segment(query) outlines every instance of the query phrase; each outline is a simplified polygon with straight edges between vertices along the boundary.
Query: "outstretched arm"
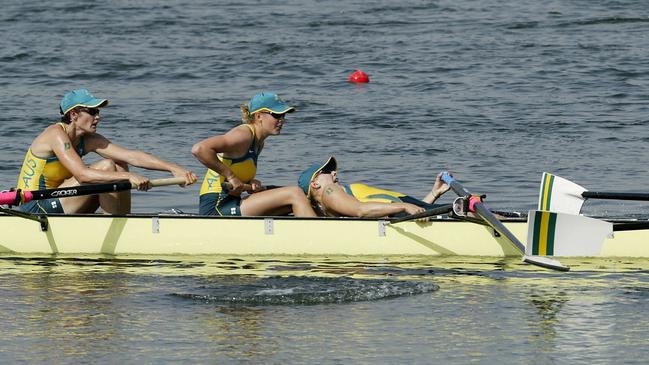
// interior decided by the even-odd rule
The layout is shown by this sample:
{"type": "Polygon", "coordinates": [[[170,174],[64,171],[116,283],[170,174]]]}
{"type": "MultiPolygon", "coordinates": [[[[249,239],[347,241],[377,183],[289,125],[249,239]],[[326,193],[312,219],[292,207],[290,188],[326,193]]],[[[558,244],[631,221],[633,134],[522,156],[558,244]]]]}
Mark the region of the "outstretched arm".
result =
{"type": "Polygon", "coordinates": [[[181,186],[192,184],[197,181],[196,175],[192,172],[176,164],[165,161],[151,154],[141,151],[128,149],[113,143],[99,134],[95,134],[87,139],[87,147],[89,151],[93,151],[105,158],[111,159],[117,162],[123,162],[129,165],[151,170],[168,171],[176,177],[181,177],[185,179],[185,183],[181,186]]]}
{"type": "Polygon", "coordinates": [[[80,184],[91,183],[98,183],[122,180],[128,180],[137,186],[141,190],[146,190],[149,186],[149,179],[129,172],[111,171],[100,170],[88,168],[81,159],[77,152],[73,147],[68,135],[59,128],[53,128],[48,138],[51,149],[59,160],[68,170],[80,184]]]}

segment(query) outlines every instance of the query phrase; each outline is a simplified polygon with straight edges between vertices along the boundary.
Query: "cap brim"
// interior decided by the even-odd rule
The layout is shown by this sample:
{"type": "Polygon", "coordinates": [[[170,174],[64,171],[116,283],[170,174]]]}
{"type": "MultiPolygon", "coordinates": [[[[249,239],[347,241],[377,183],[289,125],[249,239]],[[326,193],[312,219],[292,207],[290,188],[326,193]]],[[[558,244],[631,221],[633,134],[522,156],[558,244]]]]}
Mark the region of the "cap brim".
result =
{"type": "Polygon", "coordinates": [[[325,171],[329,172],[338,170],[337,169],[337,161],[334,156],[330,156],[319,168],[313,171],[309,180],[309,187],[307,192],[307,196],[309,196],[311,191],[311,189],[310,184],[313,180],[320,172],[325,171]]]}
{"type": "Polygon", "coordinates": [[[266,111],[278,114],[291,113],[296,111],[297,110],[293,107],[286,105],[279,105],[271,108],[267,107],[260,108],[254,111],[250,112],[251,114],[256,113],[262,111],[266,111]]]}
{"type": "Polygon", "coordinates": [[[66,110],[64,111],[63,115],[67,114],[69,111],[77,107],[102,108],[101,107],[106,107],[109,103],[109,99],[91,99],[91,100],[81,103],[76,104],[70,107],[66,110]]]}

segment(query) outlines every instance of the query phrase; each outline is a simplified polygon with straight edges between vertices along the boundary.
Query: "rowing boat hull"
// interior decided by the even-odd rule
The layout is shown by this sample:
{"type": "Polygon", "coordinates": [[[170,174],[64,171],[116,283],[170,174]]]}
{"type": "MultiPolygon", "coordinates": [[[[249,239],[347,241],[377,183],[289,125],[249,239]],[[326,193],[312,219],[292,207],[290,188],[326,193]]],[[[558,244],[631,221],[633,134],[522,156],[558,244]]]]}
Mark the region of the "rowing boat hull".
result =
{"type": "MultiPolygon", "coordinates": [[[[19,217],[0,215],[0,253],[11,254],[93,254],[116,255],[365,255],[400,256],[406,255],[485,256],[500,257],[521,255],[506,238],[495,235],[492,228],[470,222],[441,218],[426,222],[403,222],[391,225],[382,220],[338,218],[306,218],[278,217],[274,218],[252,217],[200,217],[189,215],[132,215],[119,217],[98,215],[48,216],[48,230],[42,231],[40,223],[19,217]]],[[[605,241],[601,257],[649,257],[649,230],[615,232],[615,237],[605,241]]],[[[525,220],[510,220],[503,223],[520,241],[526,242],[527,224],[525,220]]]]}

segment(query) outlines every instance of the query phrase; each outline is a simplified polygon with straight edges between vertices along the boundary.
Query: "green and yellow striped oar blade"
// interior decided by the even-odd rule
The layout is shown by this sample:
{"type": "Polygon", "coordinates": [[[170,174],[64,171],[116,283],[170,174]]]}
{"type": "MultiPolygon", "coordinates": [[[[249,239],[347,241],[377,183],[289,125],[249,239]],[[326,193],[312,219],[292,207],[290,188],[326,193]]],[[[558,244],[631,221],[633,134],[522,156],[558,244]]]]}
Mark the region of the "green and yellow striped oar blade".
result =
{"type": "Polygon", "coordinates": [[[552,174],[544,172],[542,176],[539,194],[539,200],[537,209],[543,211],[548,211],[572,214],[579,214],[585,199],[581,194],[587,190],[583,187],[568,180],[552,174]]]}
{"type": "Polygon", "coordinates": [[[555,256],[596,256],[600,254],[605,239],[613,236],[613,223],[584,216],[544,211],[529,211],[528,220],[528,234],[526,250],[526,255],[555,256]]]}

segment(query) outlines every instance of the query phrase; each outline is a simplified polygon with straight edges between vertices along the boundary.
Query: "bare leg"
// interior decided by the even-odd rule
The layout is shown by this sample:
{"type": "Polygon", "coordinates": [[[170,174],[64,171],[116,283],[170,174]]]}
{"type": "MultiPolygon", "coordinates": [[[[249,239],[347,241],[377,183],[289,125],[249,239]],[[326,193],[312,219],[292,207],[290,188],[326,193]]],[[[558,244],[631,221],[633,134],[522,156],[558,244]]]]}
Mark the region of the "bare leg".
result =
{"type": "Polygon", "coordinates": [[[241,202],[241,213],[245,216],[273,215],[278,214],[286,214],[291,211],[297,217],[315,217],[316,215],[310,203],[301,188],[294,186],[288,186],[264,191],[252,194],[241,202]]]}
{"type": "MultiPolygon", "coordinates": [[[[126,192],[111,193],[64,198],[60,199],[64,212],[69,214],[80,213],[93,213],[101,206],[104,211],[111,214],[115,209],[111,210],[111,200],[123,200],[118,203],[118,207],[122,205],[127,207],[130,212],[130,191],[124,191],[126,192]]],[[[105,159],[92,164],[89,168],[108,171],[125,171],[122,167],[111,160],[105,159]]],[[[59,187],[71,187],[80,185],[76,179],[73,177],[64,181],[59,187]]],[[[118,210],[115,214],[125,214],[118,210]]]]}
{"type": "MultiPolygon", "coordinates": [[[[99,194],[99,204],[105,214],[127,214],[131,212],[131,191],[129,190],[118,192],[99,194]]],[[[109,165],[115,170],[112,171],[124,172],[128,171],[128,165],[116,163],[111,160],[102,160],[105,161],[109,161],[109,165]]]]}

